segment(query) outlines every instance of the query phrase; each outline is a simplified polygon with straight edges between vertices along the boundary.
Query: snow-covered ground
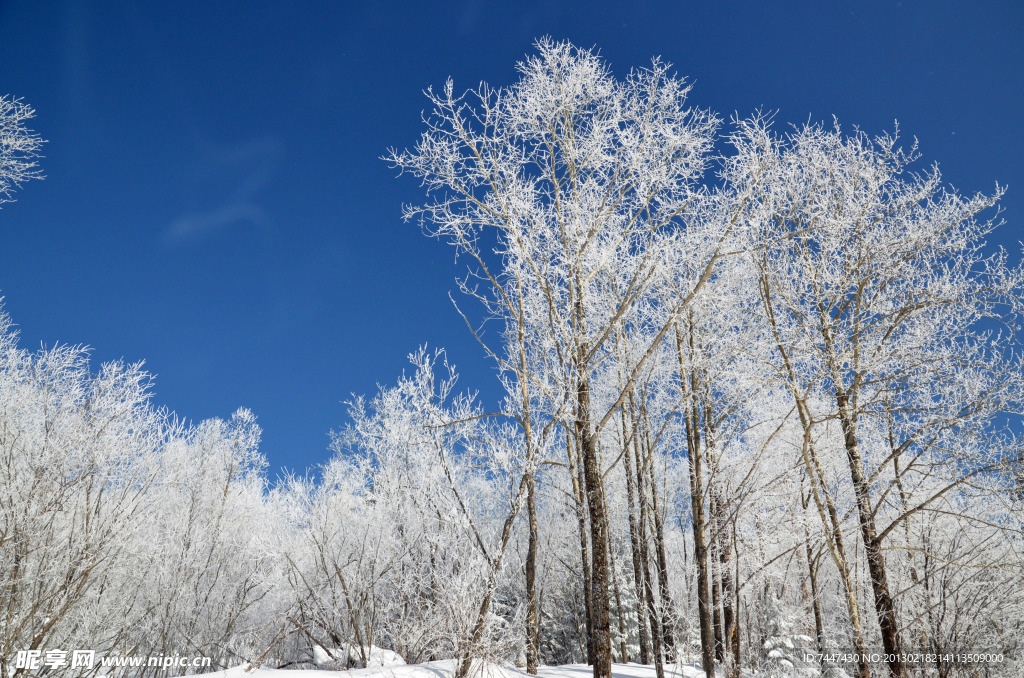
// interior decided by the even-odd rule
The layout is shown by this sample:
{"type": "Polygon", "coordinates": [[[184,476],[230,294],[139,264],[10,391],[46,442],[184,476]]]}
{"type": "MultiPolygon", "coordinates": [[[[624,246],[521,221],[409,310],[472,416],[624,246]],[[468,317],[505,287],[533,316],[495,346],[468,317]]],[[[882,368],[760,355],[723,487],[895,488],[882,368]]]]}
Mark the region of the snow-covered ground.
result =
{"type": "MultiPolygon", "coordinates": [[[[247,671],[248,666],[241,666],[215,673],[204,674],[210,678],[299,678],[299,674],[304,674],[309,678],[452,678],[455,674],[455,660],[443,660],[419,664],[369,668],[344,671],[325,671],[321,670],[295,671],[262,668],[247,671]]],[[[582,664],[540,667],[539,678],[590,678],[593,674],[592,667],[582,664]]],[[[514,668],[489,664],[473,667],[470,678],[524,678],[527,674],[514,668]]],[[[656,678],[654,666],[635,664],[613,664],[613,678],[656,678]]],[[[704,678],[705,674],[699,667],[688,665],[665,665],[665,678],[704,678]]]]}
{"type": "MultiPolygon", "coordinates": [[[[592,678],[593,670],[591,666],[583,664],[543,667],[539,671],[539,675],[543,678],[592,678]]],[[[613,678],[655,678],[656,674],[654,666],[629,663],[631,664],[613,664],[613,678]]],[[[665,665],[665,678],[704,678],[705,674],[699,667],[691,665],[665,665]]]]}

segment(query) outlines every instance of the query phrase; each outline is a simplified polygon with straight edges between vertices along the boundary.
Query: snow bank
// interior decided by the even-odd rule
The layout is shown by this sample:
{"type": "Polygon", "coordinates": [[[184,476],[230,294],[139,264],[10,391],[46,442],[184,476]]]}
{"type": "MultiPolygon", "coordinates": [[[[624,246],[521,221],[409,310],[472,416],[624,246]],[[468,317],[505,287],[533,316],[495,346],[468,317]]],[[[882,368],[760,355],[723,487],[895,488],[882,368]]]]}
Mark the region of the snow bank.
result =
{"type": "Polygon", "coordinates": [[[333,648],[325,649],[317,646],[313,650],[314,663],[318,666],[339,662],[343,667],[361,664],[364,656],[368,658],[365,668],[376,668],[397,666],[407,664],[397,652],[373,645],[359,647],[352,645],[347,645],[341,648],[333,648]]]}

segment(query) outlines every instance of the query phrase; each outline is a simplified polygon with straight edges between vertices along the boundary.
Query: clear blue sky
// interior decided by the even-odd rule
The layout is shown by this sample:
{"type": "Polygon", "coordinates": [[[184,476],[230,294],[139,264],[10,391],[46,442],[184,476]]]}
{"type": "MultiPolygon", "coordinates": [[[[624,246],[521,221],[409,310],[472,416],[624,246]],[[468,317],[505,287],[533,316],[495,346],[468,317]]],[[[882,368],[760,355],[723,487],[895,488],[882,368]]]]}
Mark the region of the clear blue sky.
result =
{"type": "Polygon", "coordinates": [[[228,415],[242,405],[258,414],[271,467],[305,468],[326,459],[327,431],[345,424],[344,399],[394,381],[417,345],[445,346],[463,373],[461,386],[480,390],[486,403],[497,398],[493,374],[447,298],[456,269],[447,248],[399,221],[400,205],[422,197],[414,179],[398,178],[379,158],[389,146],[408,147],[418,138],[423,89],[452,75],[458,87],[511,84],[515,65],[542,34],[600,48],[619,75],[659,54],[696,82],[691,101],[725,115],[777,108],[781,122],[830,119],[873,133],[891,129],[893,120],[919,140],[927,161],[939,160],[946,179],[964,191],[991,190],[996,181],[1009,185],[1002,242],[1019,254],[1024,203],[1024,5],[1017,2],[521,2],[172,2],[3,0],[0,4],[0,92],[21,97],[39,112],[33,126],[46,140],[45,181],[29,184],[0,213],[0,295],[22,334],[23,347],[79,342],[93,347],[94,361],[144,359],[156,377],[155,400],[191,420],[228,415]]]}

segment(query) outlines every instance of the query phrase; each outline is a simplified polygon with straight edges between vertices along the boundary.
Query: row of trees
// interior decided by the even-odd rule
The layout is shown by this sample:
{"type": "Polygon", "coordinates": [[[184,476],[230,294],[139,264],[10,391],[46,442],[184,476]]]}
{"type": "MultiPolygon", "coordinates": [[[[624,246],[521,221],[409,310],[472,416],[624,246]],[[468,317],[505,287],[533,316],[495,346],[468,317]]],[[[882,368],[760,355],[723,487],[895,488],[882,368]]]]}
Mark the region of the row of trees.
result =
{"type": "MultiPolygon", "coordinates": [[[[3,670],[11,673],[18,650],[93,649],[101,655],[210,656],[215,669],[247,662],[273,666],[360,666],[388,660],[384,647],[413,662],[457,657],[466,672],[474,659],[552,664],[592,660],[594,654],[591,544],[578,447],[550,435],[529,474],[521,429],[497,424],[467,397],[454,395],[454,376],[438,353],[416,352],[412,373],[371,400],[352,403],[352,424],[335,436],[338,454],[315,479],[295,476],[268,488],[251,413],[188,428],[147,403],[145,375],[136,366],[110,365],[91,375],[81,349],[59,348],[30,354],[17,348],[5,320],[2,395],[2,462],[3,670]],[[528,476],[535,484],[532,503],[525,487],[528,476]]],[[[829,480],[816,489],[795,458],[805,435],[798,423],[770,419],[750,431],[717,430],[716,453],[702,455],[705,544],[699,549],[693,533],[693,471],[663,441],[685,439],[688,423],[637,398],[615,428],[617,461],[604,456],[611,660],[655,662],[698,658],[706,640],[715,661],[789,674],[806,650],[881,646],[880,626],[871,625],[871,572],[858,539],[854,493],[843,485],[843,437],[837,429],[814,437],[817,468],[829,480]],[[832,529],[816,513],[812,492],[818,491],[832,529]]],[[[897,526],[886,563],[902,638],[936,653],[978,648],[1014,656],[1021,644],[1021,570],[1012,529],[1021,514],[1012,494],[992,497],[998,488],[980,481],[909,516],[903,501],[918,507],[947,486],[926,475],[904,479],[897,509],[879,512],[897,526]]],[[[777,415],[791,411],[780,396],[777,415]]]]}
{"type": "MultiPolygon", "coordinates": [[[[433,92],[420,143],[387,159],[423,181],[431,201],[405,211],[471,263],[459,287],[475,304],[459,310],[498,369],[507,397],[495,413],[460,392],[443,353],[420,349],[397,384],[350,403],[351,422],[334,434],[335,457],[316,474],[268,483],[251,412],[189,426],[151,404],[142,366],[111,364],[93,374],[80,347],[20,350],[5,315],[0,329],[0,673],[10,674],[17,650],[90,648],[104,654],[207,655],[216,665],[339,666],[454,658],[463,678],[479,659],[515,662],[534,674],[541,663],[590,662],[597,678],[610,678],[612,661],[653,663],[660,677],[667,662],[698,660],[706,670],[756,668],[768,675],[841,675],[803,651],[885,651],[888,663],[847,665],[857,676],[913,674],[900,652],[995,652],[1011,661],[1024,643],[1023,511],[1019,428],[1023,384],[1017,337],[1024,273],[984,241],[998,224],[995,195],[965,197],[942,185],[937,168],[916,169],[917,147],[819,124],[777,133],[766,115],[723,122],[685,102],[689,87],[659,61],[618,81],[595,53],[544,40],[510,88],[433,92]]],[[[13,186],[34,170],[22,108],[15,137],[13,186]]],[[[936,675],[953,675],[947,663],[931,667],[936,675]]]]}
{"type": "Polygon", "coordinates": [[[267,499],[262,457],[256,452],[259,434],[252,414],[242,409],[228,422],[212,420],[190,428],[148,403],[147,377],[137,365],[109,364],[92,375],[82,348],[59,347],[32,354],[17,348],[7,317],[0,317],[0,627],[0,673],[14,676],[18,651],[92,649],[104,654],[208,655],[224,666],[263,648],[266,619],[274,619],[273,592],[281,565],[274,534],[255,528],[262,522],[277,524],[267,499]]]}

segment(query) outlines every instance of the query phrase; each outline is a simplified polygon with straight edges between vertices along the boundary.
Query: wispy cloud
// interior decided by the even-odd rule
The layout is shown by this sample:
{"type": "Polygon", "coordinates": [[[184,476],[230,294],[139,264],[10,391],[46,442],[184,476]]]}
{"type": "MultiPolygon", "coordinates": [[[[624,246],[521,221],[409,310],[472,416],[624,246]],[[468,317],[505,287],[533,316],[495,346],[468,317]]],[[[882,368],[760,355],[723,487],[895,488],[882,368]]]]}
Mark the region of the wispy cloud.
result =
{"type": "Polygon", "coordinates": [[[278,138],[269,136],[249,140],[231,146],[208,149],[194,167],[191,179],[199,186],[218,188],[217,197],[209,208],[186,212],[173,219],[164,230],[161,239],[166,247],[180,246],[235,227],[269,230],[272,226],[272,218],[259,203],[259,194],[268,185],[281,153],[282,143],[278,138]]]}

